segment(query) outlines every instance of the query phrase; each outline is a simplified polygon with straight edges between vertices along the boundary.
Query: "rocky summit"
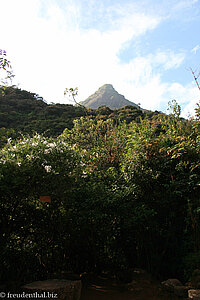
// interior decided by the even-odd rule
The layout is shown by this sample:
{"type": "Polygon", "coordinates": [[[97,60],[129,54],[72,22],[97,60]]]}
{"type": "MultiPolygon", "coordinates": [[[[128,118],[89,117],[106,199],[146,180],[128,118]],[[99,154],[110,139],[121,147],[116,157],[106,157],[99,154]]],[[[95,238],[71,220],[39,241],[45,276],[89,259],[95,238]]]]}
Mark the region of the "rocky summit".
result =
{"type": "Polygon", "coordinates": [[[125,98],[124,96],[120,94],[115,90],[111,84],[106,84],[101,87],[93,94],[87,98],[87,99],[79,103],[82,105],[86,107],[87,108],[97,109],[101,106],[106,106],[110,108],[111,109],[118,109],[122,107],[130,105],[135,107],[139,109],[140,107],[134,103],[126,99],[125,98]]]}

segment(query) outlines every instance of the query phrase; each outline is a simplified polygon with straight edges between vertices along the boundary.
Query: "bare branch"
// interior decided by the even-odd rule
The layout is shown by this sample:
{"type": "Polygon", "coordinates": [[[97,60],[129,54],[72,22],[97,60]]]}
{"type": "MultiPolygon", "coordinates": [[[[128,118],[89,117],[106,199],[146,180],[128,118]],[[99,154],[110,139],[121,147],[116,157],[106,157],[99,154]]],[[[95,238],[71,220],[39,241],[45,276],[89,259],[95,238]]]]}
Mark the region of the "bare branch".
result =
{"type": "Polygon", "coordinates": [[[200,77],[200,71],[197,76],[195,73],[196,72],[192,70],[194,69],[190,68],[190,70],[192,74],[198,88],[200,91],[200,85],[198,81],[199,75],[200,77]]]}

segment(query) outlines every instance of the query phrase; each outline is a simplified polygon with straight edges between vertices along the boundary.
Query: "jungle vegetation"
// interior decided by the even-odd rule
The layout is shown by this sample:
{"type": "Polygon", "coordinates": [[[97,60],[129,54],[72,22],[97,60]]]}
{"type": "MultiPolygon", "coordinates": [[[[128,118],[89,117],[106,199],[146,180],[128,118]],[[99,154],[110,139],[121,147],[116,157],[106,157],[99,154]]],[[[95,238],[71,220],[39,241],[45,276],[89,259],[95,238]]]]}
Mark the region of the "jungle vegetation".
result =
{"type": "Polygon", "coordinates": [[[128,275],[131,269],[138,267],[145,269],[158,278],[177,278],[188,281],[194,269],[200,268],[200,108],[197,104],[195,118],[187,120],[180,118],[181,107],[174,100],[170,104],[170,111],[168,115],[157,113],[149,115],[129,107],[115,111],[103,107],[96,111],[88,110],[87,114],[82,108],[57,104],[48,106],[42,99],[38,99],[36,95],[8,87],[3,93],[0,99],[1,113],[1,128],[2,146],[0,150],[0,276],[1,282],[12,281],[26,282],[48,278],[54,273],[68,271],[77,273],[88,272],[102,273],[109,272],[119,280],[128,281],[128,275]],[[41,202],[41,196],[50,196],[51,202],[41,202]],[[69,118],[62,117],[66,113],[69,118]]]}

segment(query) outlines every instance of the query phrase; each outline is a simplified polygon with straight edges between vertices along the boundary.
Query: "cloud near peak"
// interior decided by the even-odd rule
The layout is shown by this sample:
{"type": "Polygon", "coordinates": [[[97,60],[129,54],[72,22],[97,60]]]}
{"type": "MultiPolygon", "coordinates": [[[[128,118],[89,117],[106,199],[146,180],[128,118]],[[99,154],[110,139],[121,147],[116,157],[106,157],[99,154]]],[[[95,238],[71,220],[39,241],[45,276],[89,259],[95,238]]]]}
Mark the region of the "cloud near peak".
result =
{"type": "Polygon", "coordinates": [[[141,38],[149,31],[156,29],[165,19],[158,14],[145,13],[129,2],[111,6],[101,3],[99,10],[96,11],[97,1],[74,0],[64,1],[49,0],[45,1],[39,0],[20,0],[16,1],[8,0],[3,3],[4,9],[9,15],[4,14],[0,20],[0,26],[5,29],[1,35],[2,45],[8,52],[17,80],[21,85],[21,87],[37,93],[44,97],[49,102],[67,102],[63,95],[65,87],[79,87],[79,100],[84,100],[102,85],[109,82],[114,85],[116,89],[128,99],[141,103],[142,108],[158,109],[169,94],[171,84],[162,81],[162,72],[179,67],[183,62],[186,55],[182,52],[176,53],[170,50],[162,51],[158,50],[143,56],[134,54],[127,64],[119,58],[119,51],[127,47],[129,43],[141,38]],[[86,9],[82,10],[85,3],[86,9]],[[11,6],[13,11],[8,11],[11,6]]]}

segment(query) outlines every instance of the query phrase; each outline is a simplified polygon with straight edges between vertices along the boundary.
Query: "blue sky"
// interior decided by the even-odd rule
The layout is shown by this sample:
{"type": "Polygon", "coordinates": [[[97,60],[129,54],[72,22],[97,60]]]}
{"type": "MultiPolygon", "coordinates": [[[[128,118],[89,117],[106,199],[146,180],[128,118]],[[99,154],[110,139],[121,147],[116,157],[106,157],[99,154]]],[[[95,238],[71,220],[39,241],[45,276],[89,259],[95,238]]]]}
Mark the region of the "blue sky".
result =
{"type": "Polygon", "coordinates": [[[0,38],[0,48],[6,50],[16,76],[15,83],[21,88],[37,93],[49,102],[70,103],[69,99],[64,98],[64,88],[78,87],[79,91],[78,100],[84,100],[101,86],[106,83],[113,84],[114,88],[128,99],[148,109],[166,111],[169,100],[176,99],[182,107],[183,117],[193,113],[195,104],[200,100],[200,93],[196,86],[189,68],[193,68],[197,73],[200,69],[200,0],[101,0],[0,0],[1,13],[0,24],[1,31],[0,38]]]}

